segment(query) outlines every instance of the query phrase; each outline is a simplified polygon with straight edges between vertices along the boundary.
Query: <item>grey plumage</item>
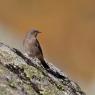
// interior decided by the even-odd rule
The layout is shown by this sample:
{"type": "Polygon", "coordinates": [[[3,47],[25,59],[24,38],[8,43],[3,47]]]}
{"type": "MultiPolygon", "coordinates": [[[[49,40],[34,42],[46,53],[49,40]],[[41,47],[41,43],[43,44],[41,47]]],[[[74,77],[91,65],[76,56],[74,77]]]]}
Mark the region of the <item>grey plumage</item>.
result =
{"type": "Polygon", "coordinates": [[[45,61],[43,55],[42,49],[40,45],[38,40],[37,39],[37,35],[40,33],[42,33],[37,30],[33,30],[27,33],[23,43],[23,46],[25,51],[28,55],[30,57],[37,57],[41,62],[44,67],[48,69],[49,67],[45,61]]]}

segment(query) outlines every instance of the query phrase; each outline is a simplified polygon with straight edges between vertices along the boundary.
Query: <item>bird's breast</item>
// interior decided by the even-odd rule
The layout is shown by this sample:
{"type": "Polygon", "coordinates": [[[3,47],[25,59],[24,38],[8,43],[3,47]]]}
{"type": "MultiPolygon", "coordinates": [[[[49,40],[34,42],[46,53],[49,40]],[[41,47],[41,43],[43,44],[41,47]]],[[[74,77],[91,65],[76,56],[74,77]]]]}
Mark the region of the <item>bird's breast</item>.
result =
{"type": "Polygon", "coordinates": [[[26,40],[24,44],[25,51],[28,55],[32,57],[36,57],[40,55],[41,54],[39,50],[39,49],[36,44],[36,40],[32,39],[33,40],[26,40]]]}

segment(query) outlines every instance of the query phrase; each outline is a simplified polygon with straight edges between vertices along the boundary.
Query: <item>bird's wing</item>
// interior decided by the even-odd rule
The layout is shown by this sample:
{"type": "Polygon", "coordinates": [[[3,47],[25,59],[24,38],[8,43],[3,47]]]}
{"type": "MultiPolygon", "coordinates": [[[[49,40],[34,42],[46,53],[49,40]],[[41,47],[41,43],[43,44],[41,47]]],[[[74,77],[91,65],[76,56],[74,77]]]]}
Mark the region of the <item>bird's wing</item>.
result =
{"type": "Polygon", "coordinates": [[[36,40],[37,42],[36,44],[37,48],[41,51],[40,52],[42,55],[43,56],[42,48],[41,47],[38,40],[36,40]]]}

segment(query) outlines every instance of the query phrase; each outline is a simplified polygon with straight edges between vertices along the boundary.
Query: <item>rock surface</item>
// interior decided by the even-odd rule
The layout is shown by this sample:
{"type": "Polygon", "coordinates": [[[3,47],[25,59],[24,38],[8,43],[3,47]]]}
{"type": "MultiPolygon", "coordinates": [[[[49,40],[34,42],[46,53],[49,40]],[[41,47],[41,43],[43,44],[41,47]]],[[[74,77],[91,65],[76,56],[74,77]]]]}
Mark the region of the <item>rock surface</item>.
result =
{"type": "Polygon", "coordinates": [[[50,67],[48,70],[42,66],[42,65],[38,59],[37,58],[31,59],[33,58],[29,58],[22,53],[18,50],[13,48],[7,47],[9,46],[2,44],[4,43],[0,43],[0,95],[85,95],[85,93],[81,91],[80,87],[74,82],[72,81],[67,77],[55,68],[53,66],[51,69],[51,65],[49,65],[50,67]]]}

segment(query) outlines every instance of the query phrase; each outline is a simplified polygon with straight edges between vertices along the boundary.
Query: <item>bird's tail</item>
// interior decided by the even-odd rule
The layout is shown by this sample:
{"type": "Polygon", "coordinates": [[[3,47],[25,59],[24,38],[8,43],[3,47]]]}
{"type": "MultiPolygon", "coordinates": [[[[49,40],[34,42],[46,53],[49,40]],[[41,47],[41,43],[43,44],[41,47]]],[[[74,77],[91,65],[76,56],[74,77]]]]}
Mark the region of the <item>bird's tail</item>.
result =
{"type": "Polygon", "coordinates": [[[62,79],[66,79],[66,77],[60,74],[61,73],[57,71],[53,71],[45,61],[44,59],[40,59],[41,63],[48,73],[49,73],[57,78],[62,79]]]}
{"type": "Polygon", "coordinates": [[[45,61],[44,59],[39,60],[41,61],[41,63],[43,66],[47,71],[47,72],[56,77],[60,79],[66,79],[66,77],[62,75],[57,71],[53,71],[45,61]]]}
{"type": "Polygon", "coordinates": [[[49,66],[44,59],[40,59],[41,63],[45,69],[49,69],[50,67],[49,66]]]}

